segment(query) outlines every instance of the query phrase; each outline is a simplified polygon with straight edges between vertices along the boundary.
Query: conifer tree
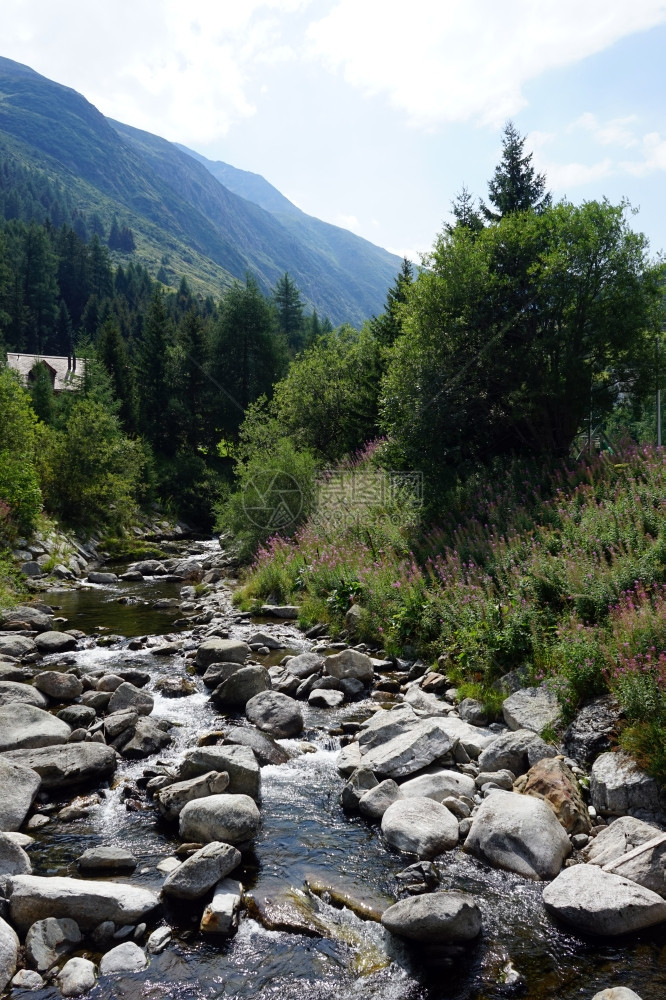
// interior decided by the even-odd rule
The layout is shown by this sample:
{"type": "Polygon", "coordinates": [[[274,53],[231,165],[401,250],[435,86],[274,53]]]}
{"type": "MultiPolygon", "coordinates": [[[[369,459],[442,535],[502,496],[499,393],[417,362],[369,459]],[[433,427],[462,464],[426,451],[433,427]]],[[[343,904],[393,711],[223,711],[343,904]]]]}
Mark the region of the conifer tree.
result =
{"type": "Polygon", "coordinates": [[[407,300],[407,291],[413,280],[413,266],[407,258],[403,258],[401,269],[396,278],[393,286],[388,289],[384,313],[372,319],[370,324],[372,333],[378,342],[385,346],[391,346],[402,332],[402,323],[400,308],[407,300]]]}
{"type": "Polygon", "coordinates": [[[276,305],[278,329],[283,335],[290,350],[296,352],[303,347],[304,341],[303,305],[298,288],[286,272],[278,281],[273,291],[273,297],[276,305]]]}
{"type": "Polygon", "coordinates": [[[489,184],[489,199],[495,210],[481,202],[481,210],[486,221],[495,222],[511,213],[533,209],[540,211],[551,205],[551,196],[546,190],[546,179],[544,174],[537,174],[532,164],[532,154],[523,152],[526,138],[520,135],[513,122],[508,121],[504,129],[502,144],[503,149],[502,157],[489,184]]]}

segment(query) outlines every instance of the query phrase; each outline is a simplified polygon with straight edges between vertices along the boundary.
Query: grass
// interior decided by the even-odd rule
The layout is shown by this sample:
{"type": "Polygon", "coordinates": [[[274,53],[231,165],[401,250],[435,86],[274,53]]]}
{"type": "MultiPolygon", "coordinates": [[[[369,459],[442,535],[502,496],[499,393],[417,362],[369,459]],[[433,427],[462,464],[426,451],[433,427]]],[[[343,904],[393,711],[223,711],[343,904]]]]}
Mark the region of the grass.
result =
{"type": "Polygon", "coordinates": [[[100,540],[100,546],[108,555],[108,561],[112,563],[120,562],[167,558],[167,554],[159,546],[134,539],[130,537],[106,537],[100,540]]]}

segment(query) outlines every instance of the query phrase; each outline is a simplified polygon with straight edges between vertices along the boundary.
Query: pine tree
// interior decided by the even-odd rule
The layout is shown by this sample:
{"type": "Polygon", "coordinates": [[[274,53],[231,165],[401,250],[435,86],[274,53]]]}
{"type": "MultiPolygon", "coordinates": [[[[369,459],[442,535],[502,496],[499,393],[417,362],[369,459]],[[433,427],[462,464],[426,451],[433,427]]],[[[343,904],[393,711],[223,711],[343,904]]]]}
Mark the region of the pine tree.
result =
{"type": "Polygon", "coordinates": [[[169,430],[164,420],[168,410],[170,391],[167,376],[167,365],[168,349],[171,338],[170,325],[164,302],[163,292],[156,288],[151,300],[145,319],[142,338],[137,347],[136,363],[139,386],[139,400],[140,430],[157,450],[166,453],[173,450],[173,446],[169,439],[169,430]]]}
{"type": "Polygon", "coordinates": [[[510,120],[504,128],[502,143],[503,148],[502,157],[489,184],[489,199],[496,210],[495,212],[481,201],[481,210],[486,220],[494,222],[511,213],[533,209],[540,212],[551,204],[551,196],[546,190],[546,179],[544,174],[537,174],[532,164],[532,153],[524,154],[524,147],[526,138],[521,136],[510,120]]]}
{"type": "Polygon", "coordinates": [[[474,199],[464,184],[459,192],[451,203],[451,210],[453,215],[456,220],[454,224],[445,224],[445,230],[450,234],[458,227],[462,226],[468,229],[473,233],[479,233],[484,225],[479,211],[475,208],[474,199]]]}
{"type": "Polygon", "coordinates": [[[121,233],[115,216],[114,215],[108,238],[108,247],[112,250],[117,250],[121,249],[121,233]]]}
{"type": "Polygon", "coordinates": [[[303,305],[298,288],[286,273],[277,282],[273,291],[273,296],[276,308],[278,328],[284,337],[291,351],[296,352],[303,348],[305,336],[303,316],[303,305]]]}
{"type": "Polygon", "coordinates": [[[65,302],[61,298],[58,311],[58,316],[56,324],[55,351],[58,356],[70,356],[73,351],[73,335],[71,318],[65,302]]]}
{"type": "Polygon", "coordinates": [[[109,375],[114,393],[120,404],[119,416],[126,433],[136,433],[138,423],[138,408],[136,380],[118,324],[113,318],[107,318],[99,331],[96,349],[97,358],[103,365],[109,375]]]}
{"type": "Polygon", "coordinates": [[[29,353],[43,353],[52,336],[57,312],[58,293],[57,278],[57,261],[46,229],[33,223],[25,231],[23,250],[22,275],[23,299],[25,310],[25,341],[29,353]]]}
{"type": "Polygon", "coordinates": [[[391,346],[402,333],[401,306],[407,301],[407,291],[413,280],[413,266],[407,258],[403,258],[401,269],[396,278],[393,286],[388,289],[384,313],[372,319],[370,323],[371,331],[378,342],[385,346],[391,346]]]}

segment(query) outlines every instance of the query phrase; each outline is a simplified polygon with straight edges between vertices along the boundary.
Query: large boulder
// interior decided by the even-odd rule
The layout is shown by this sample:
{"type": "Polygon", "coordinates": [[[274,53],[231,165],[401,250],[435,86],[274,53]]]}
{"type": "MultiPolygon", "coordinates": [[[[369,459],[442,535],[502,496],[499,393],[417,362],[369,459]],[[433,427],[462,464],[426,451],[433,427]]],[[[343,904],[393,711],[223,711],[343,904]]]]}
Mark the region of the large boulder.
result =
{"type": "Polygon", "coordinates": [[[9,837],[5,833],[0,833],[0,882],[8,875],[30,874],[32,870],[30,859],[24,850],[9,837]]]}
{"type": "Polygon", "coordinates": [[[563,870],[553,882],[544,889],[543,898],[546,909],[566,923],[584,933],[606,936],[615,936],[638,930],[666,921],[666,902],[661,896],[627,879],[605,871],[594,865],[581,864],[563,870]]]}
{"type": "Polygon", "coordinates": [[[28,605],[22,605],[0,613],[0,628],[6,629],[19,628],[26,628],[34,632],[42,633],[52,629],[53,625],[53,616],[35,607],[28,605]]]}
{"type": "Polygon", "coordinates": [[[38,635],[35,640],[38,651],[43,655],[57,654],[68,652],[77,648],[77,641],[75,637],[67,633],[56,631],[47,631],[38,635]]]}
{"type": "Polygon", "coordinates": [[[4,990],[16,972],[20,942],[14,930],[5,920],[0,917],[0,992],[4,990]]]}
{"type": "Polygon", "coordinates": [[[516,784],[516,789],[522,793],[544,799],[551,807],[560,823],[569,834],[589,833],[591,826],[588,810],[583,799],[580,788],[573,773],[561,758],[544,758],[532,767],[525,776],[521,777],[516,784]]]}
{"type": "Polygon", "coordinates": [[[557,750],[543,741],[539,735],[528,729],[505,732],[495,738],[482,752],[478,759],[479,770],[483,772],[496,771],[507,769],[517,776],[525,773],[540,760],[547,757],[553,757],[557,755],[557,750]]]}
{"type": "Polygon", "coordinates": [[[464,849],[492,865],[512,871],[527,878],[538,879],[554,878],[560,870],[564,860],[572,851],[570,840],[549,806],[541,800],[512,792],[496,790],[484,800],[474,818],[464,849]]]}
{"type": "Polygon", "coordinates": [[[482,923],[480,910],[473,896],[463,892],[434,892],[406,898],[389,907],[382,915],[381,922],[391,933],[405,939],[430,944],[441,944],[468,941],[477,937],[481,930],[482,923]]]}
{"type": "Polygon", "coordinates": [[[149,718],[143,716],[137,722],[130,739],[122,745],[121,752],[124,757],[131,760],[143,759],[157,752],[170,744],[172,739],[168,732],[163,728],[161,723],[156,722],[149,718]]]}
{"type": "Polygon", "coordinates": [[[196,662],[198,668],[202,670],[216,662],[234,662],[243,665],[250,652],[249,646],[241,641],[216,638],[212,638],[203,642],[197,649],[196,662]]]}
{"type": "Polygon", "coordinates": [[[259,665],[253,665],[242,667],[221,683],[213,692],[211,697],[216,706],[224,710],[244,709],[248,701],[255,696],[271,689],[271,679],[267,669],[259,665]]]}
{"type": "Polygon", "coordinates": [[[99,780],[112,774],[116,767],[116,757],[114,749],[98,742],[87,742],[12,751],[4,754],[1,759],[10,763],[17,763],[30,768],[40,776],[42,789],[63,788],[99,780]]]}
{"type": "Polygon", "coordinates": [[[402,783],[400,789],[402,797],[426,797],[439,802],[450,796],[459,797],[464,795],[473,799],[476,792],[476,787],[474,779],[467,775],[455,770],[438,767],[430,767],[423,773],[402,783]]]}
{"type": "Polygon", "coordinates": [[[149,693],[124,680],[113,692],[108,705],[109,714],[128,709],[136,710],[139,715],[150,715],[154,706],[154,699],[149,693]]]}
{"type": "Polygon", "coordinates": [[[71,701],[78,697],[83,691],[83,683],[75,674],[56,671],[43,671],[34,678],[34,686],[41,692],[58,702],[65,701],[71,701]]]}
{"type": "Polygon", "coordinates": [[[529,729],[539,734],[546,728],[553,726],[558,720],[560,713],[560,708],[556,695],[545,686],[524,688],[520,689],[509,696],[504,702],[502,708],[505,721],[511,730],[529,729]]]}
{"type": "Polygon", "coordinates": [[[630,816],[625,816],[617,819],[598,833],[585,850],[585,856],[590,863],[603,867],[605,866],[614,873],[637,883],[666,898],[666,841],[625,860],[623,859],[636,849],[663,835],[663,830],[630,816]]]}
{"type": "Polygon", "coordinates": [[[223,794],[229,785],[229,773],[211,771],[203,775],[169,785],[158,791],[155,797],[158,809],[164,818],[168,820],[176,820],[183,808],[188,802],[214,794],[223,794]]]}
{"type": "Polygon", "coordinates": [[[287,673],[295,677],[300,680],[304,680],[311,675],[320,673],[323,669],[324,659],[316,653],[306,652],[290,658],[285,667],[287,673]]]}
{"type": "Polygon", "coordinates": [[[137,865],[137,859],[132,853],[120,847],[112,846],[100,846],[87,849],[77,860],[77,866],[81,872],[103,872],[108,874],[117,872],[134,870],[137,865]]]}
{"type": "Polygon", "coordinates": [[[63,956],[75,950],[81,944],[82,936],[78,924],[70,918],[49,917],[37,921],[30,927],[26,936],[25,947],[27,956],[31,967],[41,972],[48,970],[63,956]]]}
{"type": "Polygon", "coordinates": [[[0,681],[0,707],[3,707],[19,703],[31,705],[42,709],[46,709],[49,703],[47,698],[38,690],[30,684],[6,680],[0,681]]]}
{"type": "Polygon", "coordinates": [[[229,779],[228,792],[235,794],[248,795],[255,799],[259,799],[261,788],[260,768],[253,750],[246,746],[225,746],[197,747],[187,752],[179,768],[179,779],[184,780],[200,777],[212,771],[228,773],[229,779]]]}
{"type": "Polygon", "coordinates": [[[205,908],[200,925],[200,932],[222,935],[230,935],[237,926],[243,891],[241,883],[232,879],[227,878],[222,880],[216,885],[211,903],[205,908]]]}
{"type": "Polygon", "coordinates": [[[221,841],[232,844],[242,844],[252,839],[259,829],[261,821],[260,813],[254,800],[246,795],[222,794],[195,800],[186,804],[180,814],[179,823],[180,836],[184,839],[196,842],[207,843],[214,841],[221,841]]]}
{"type": "Polygon", "coordinates": [[[102,922],[108,920],[120,926],[142,922],[159,904],[159,899],[152,891],[139,887],[105,881],[97,881],[60,877],[46,877],[31,875],[20,875],[10,878],[10,917],[13,924],[21,931],[26,931],[35,921],[49,917],[71,917],[83,929],[92,929],[102,922]]]}
{"type": "Polygon", "coordinates": [[[242,857],[240,851],[228,843],[214,841],[195,852],[166,878],[162,890],[163,894],[181,899],[190,900],[198,899],[205,895],[222,879],[237,867],[241,862],[242,857]]]}
{"type": "Polygon", "coordinates": [[[452,749],[456,741],[444,732],[435,720],[424,720],[403,733],[365,753],[362,759],[363,765],[382,777],[403,778],[416,773],[442,757],[452,749]]]}
{"type": "Polygon", "coordinates": [[[397,850],[414,854],[421,858],[432,858],[441,853],[456,846],[458,842],[458,821],[446,807],[428,798],[415,798],[406,800],[400,799],[389,806],[382,816],[381,829],[387,844],[397,850]]]}
{"type": "Polygon", "coordinates": [[[134,941],[125,941],[113,948],[103,956],[100,962],[100,975],[106,975],[141,972],[148,964],[148,959],[146,954],[134,941]]]}
{"type": "Polygon", "coordinates": [[[37,648],[34,640],[24,636],[8,634],[0,634],[0,654],[18,659],[36,652],[37,648]]]}
{"type": "Polygon", "coordinates": [[[32,768],[0,758],[0,831],[15,831],[19,830],[29,811],[40,787],[41,781],[39,776],[32,768]]]}
{"type": "Polygon", "coordinates": [[[637,766],[626,753],[609,753],[601,754],[594,762],[590,777],[590,790],[593,805],[601,815],[611,816],[634,815],[640,818],[646,818],[663,813],[666,808],[666,795],[656,779],[650,777],[637,766]]]}
{"type": "Polygon", "coordinates": [[[410,705],[421,718],[447,716],[453,711],[453,705],[446,701],[440,700],[435,694],[422,690],[417,684],[413,684],[408,690],[404,697],[404,703],[410,705]]]}
{"type": "Polygon", "coordinates": [[[454,741],[458,742],[472,759],[477,759],[485,748],[489,746],[497,737],[497,733],[491,729],[472,724],[452,716],[437,719],[438,727],[454,741]]]}
{"type": "Polygon", "coordinates": [[[95,966],[91,960],[80,957],[75,957],[68,960],[57,975],[58,986],[63,997],[79,997],[89,992],[94,987],[96,979],[95,972],[95,966]]]}
{"type": "Polygon", "coordinates": [[[373,682],[374,672],[372,661],[370,657],[356,650],[348,649],[326,657],[324,661],[324,673],[340,680],[350,678],[356,679],[367,685],[373,682]]]}
{"type": "Polygon", "coordinates": [[[279,765],[287,762],[292,757],[276,740],[253,727],[235,726],[226,731],[224,740],[225,744],[245,746],[251,749],[260,765],[279,765]]]}
{"type": "Polygon", "coordinates": [[[404,704],[390,710],[380,709],[363,723],[358,735],[358,744],[362,754],[408,731],[418,724],[419,719],[412,707],[404,704]]]}
{"type": "Polygon", "coordinates": [[[248,720],[262,730],[277,738],[285,738],[298,736],[303,731],[303,719],[300,707],[295,700],[284,694],[272,691],[265,691],[256,695],[248,701],[245,707],[246,716],[248,720]]]}
{"type": "Polygon", "coordinates": [[[362,815],[371,820],[380,821],[390,805],[397,801],[402,797],[399,785],[392,779],[386,779],[363,793],[358,802],[358,808],[362,815]]]}
{"type": "Polygon", "coordinates": [[[0,752],[46,747],[66,743],[71,733],[71,729],[66,723],[45,711],[33,705],[15,703],[8,706],[0,707],[0,752]]]}
{"type": "Polygon", "coordinates": [[[562,741],[563,750],[570,757],[582,764],[589,764],[600,754],[611,750],[611,739],[615,734],[620,714],[620,707],[613,696],[607,695],[595,699],[578,711],[576,717],[563,734],[562,741]]]}

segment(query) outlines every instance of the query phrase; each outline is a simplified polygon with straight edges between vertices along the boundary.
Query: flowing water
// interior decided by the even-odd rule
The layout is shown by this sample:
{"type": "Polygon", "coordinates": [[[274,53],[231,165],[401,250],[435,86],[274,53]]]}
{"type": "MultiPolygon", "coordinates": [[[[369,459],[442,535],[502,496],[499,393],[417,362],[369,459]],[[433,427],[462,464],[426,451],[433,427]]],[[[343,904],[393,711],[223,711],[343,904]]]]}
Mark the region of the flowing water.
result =
{"type": "MultiPolygon", "coordinates": [[[[377,924],[308,896],[307,881],[312,878],[343,885],[350,893],[396,896],[395,875],[414,859],[386,850],[377,827],[343,813],[337,799],[342,784],[334,765],[339,742],[328,733],[340,720],[360,713],[363,704],[326,712],[305,706],[306,731],[302,740],[281,742],[299,752],[287,765],[262,767],[262,831],[236,875],[248,892],[269,898],[290,891],[292,899],[314,909],[328,932],[324,939],[265,929],[253,919],[242,919],[237,935],[222,944],[203,942],[196,932],[202,907],[181,905],[166,912],[175,936],[165,952],[152,958],[147,972],[102,980],[90,996],[135,999],[243,998],[249,1000],[371,1000],[496,1000],[513,997],[587,1000],[604,987],[624,985],[635,989],[643,1000],[662,1000],[666,995],[666,932],[657,930],[610,943],[585,939],[553,924],[541,903],[542,886],[508,873],[491,870],[456,849],[438,860],[442,888],[461,888],[474,894],[483,909],[483,934],[475,945],[446,954],[443,949],[417,950],[399,945],[377,924]],[[512,968],[520,975],[515,984],[504,981],[512,968]]],[[[30,854],[37,875],[76,874],[75,859],[88,847],[106,844],[126,847],[139,858],[138,868],[128,881],[158,890],[164,878],[154,866],[179,846],[175,829],[161,822],[153,809],[130,813],[125,807],[123,787],[139,779],[150,760],[121,763],[112,786],[85,819],[67,823],[54,821],[38,832],[30,854]]],[[[178,612],[159,612],[143,602],[177,595],[179,586],[158,581],[46,595],[72,627],[131,636],[171,634],[178,612]],[[138,603],[118,604],[125,595],[138,603]]],[[[192,677],[198,693],[174,700],[155,694],[154,716],[175,722],[173,745],[158,755],[159,760],[177,762],[203,731],[219,728],[220,720],[198,677],[192,677]]],[[[153,682],[161,676],[190,676],[185,657],[160,658],[145,650],[131,651],[125,641],[110,648],[91,646],[72,655],[81,666],[137,666],[151,671],[153,682]]],[[[301,634],[286,622],[271,626],[292,650],[304,648],[301,634]]],[[[234,618],[231,636],[246,639],[255,625],[234,618]]],[[[54,988],[33,994],[38,999],[60,997],[54,988]]]]}

